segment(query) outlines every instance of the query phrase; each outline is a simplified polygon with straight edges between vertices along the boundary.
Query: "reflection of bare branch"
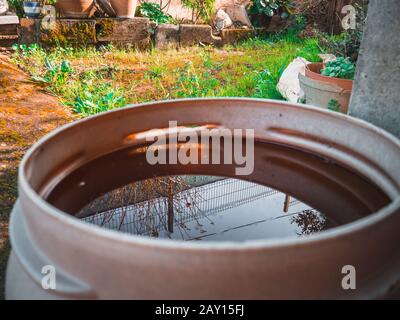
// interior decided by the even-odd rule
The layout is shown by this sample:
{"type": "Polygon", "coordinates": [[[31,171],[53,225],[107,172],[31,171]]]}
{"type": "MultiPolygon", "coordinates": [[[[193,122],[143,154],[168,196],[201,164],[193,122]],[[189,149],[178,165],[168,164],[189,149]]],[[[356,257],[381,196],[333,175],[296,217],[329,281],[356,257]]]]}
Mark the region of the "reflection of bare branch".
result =
{"type": "Polygon", "coordinates": [[[165,5],[163,2],[165,1],[161,0],[159,1],[161,2],[159,2],[161,10],[164,11],[164,9],[166,13],[168,12],[171,2],[171,0],[167,0],[165,5]]]}
{"type": "Polygon", "coordinates": [[[303,235],[309,235],[321,231],[325,228],[326,224],[326,217],[321,214],[318,211],[310,209],[311,210],[305,210],[291,218],[291,224],[296,223],[301,229],[300,233],[296,233],[300,236],[303,235]]]}
{"type": "MultiPolygon", "coordinates": [[[[196,190],[196,188],[192,188],[185,180],[179,177],[157,177],[133,183],[112,191],[94,201],[82,210],[86,212],[91,212],[93,216],[102,212],[101,226],[111,223],[113,219],[118,219],[117,225],[113,224],[115,229],[120,230],[127,224],[133,225],[135,234],[147,234],[155,237],[159,237],[160,225],[165,226],[165,230],[173,233],[173,226],[180,214],[184,214],[196,220],[200,210],[197,205],[199,195],[196,190]],[[132,212],[134,215],[134,221],[126,221],[127,217],[132,220],[132,212]]],[[[182,229],[181,224],[178,223],[178,228],[182,229]]]]}
{"type": "MultiPolygon", "coordinates": [[[[232,208],[238,207],[263,198],[277,195],[279,191],[257,184],[242,180],[228,179],[217,177],[183,176],[170,176],[162,178],[158,177],[133,183],[108,193],[97,199],[81,210],[77,215],[86,221],[106,228],[139,235],[145,235],[153,237],[167,237],[172,238],[181,237],[184,241],[193,238],[193,234],[204,233],[204,229],[215,224],[211,217],[232,208]],[[173,211],[174,234],[168,232],[168,223],[169,211],[173,211]],[[168,210],[169,203],[173,210],[168,210]]],[[[291,206],[298,200],[294,200],[290,202],[291,206]]]]}

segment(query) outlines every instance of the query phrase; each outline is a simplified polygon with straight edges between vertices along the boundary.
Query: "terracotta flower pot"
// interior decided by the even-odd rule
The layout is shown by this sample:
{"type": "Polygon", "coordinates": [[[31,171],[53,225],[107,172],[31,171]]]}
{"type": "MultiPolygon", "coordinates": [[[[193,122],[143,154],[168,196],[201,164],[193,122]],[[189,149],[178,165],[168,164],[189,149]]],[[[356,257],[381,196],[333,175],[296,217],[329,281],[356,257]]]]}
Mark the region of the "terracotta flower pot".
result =
{"type": "Polygon", "coordinates": [[[137,0],[110,0],[111,5],[115,11],[118,17],[123,18],[133,18],[135,15],[135,13],[137,5],[137,0]]]}
{"type": "Polygon", "coordinates": [[[351,91],[353,86],[353,80],[344,79],[325,76],[320,73],[323,68],[324,68],[324,64],[322,63],[312,63],[307,65],[305,73],[305,76],[311,79],[312,79],[328,83],[337,85],[338,86],[344,90],[347,90],[351,91]]]}
{"type": "Polygon", "coordinates": [[[88,17],[94,5],[94,1],[92,0],[58,0],[56,4],[56,8],[59,13],[64,17],[73,18],[84,18],[88,17]]]}
{"type": "Polygon", "coordinates": [[[300,86],[305,94],[306,103],[312,105],[339,111],[343,113],[347,113],[352,90],[353,84],[353,80],[343,79],[325,76],[320,73],[324,66],[324,63],[311,63],[306,66],[305,72],[305,76],[299,75],[300,86]]]}

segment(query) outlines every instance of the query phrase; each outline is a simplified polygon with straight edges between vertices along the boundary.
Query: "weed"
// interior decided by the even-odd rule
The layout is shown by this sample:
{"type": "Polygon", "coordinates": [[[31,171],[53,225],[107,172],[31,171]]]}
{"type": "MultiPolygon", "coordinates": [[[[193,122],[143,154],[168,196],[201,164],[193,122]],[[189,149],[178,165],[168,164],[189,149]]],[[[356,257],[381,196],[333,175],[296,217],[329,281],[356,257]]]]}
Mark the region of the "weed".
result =
{"type": "Polygon", "coordinates": [[[340,112],[340,108],[341,106],[339,102],[335,99],[331,99],[328,103],[328,109],[335,112],[340,112]]]}
{"type": "Polygon", "coordinates": [[[110,110],[122,107],[126,104],[126,100],[120,91],[114,88],[108,83],[101,84],[98,86],[94,87],[89,83],[85,82],[82,86],[77,94],[73,103],[66,103],[67,105],[71,105],[76,113],[79,113],[85,116],[91,115],[110,110]]]}
{"type": "Polygon", "coordinates": [[[184,67],[179,70],[179,76],[176,87],[176,97],[180,98],[185,97],[196,97],[215,96],[215,92],[214,90],[219,84],[218,80],[212,77],[210,72],[206,71],[200,72],[196,69],[191,61],[186,63],[184,67]]]}
{"type": "Polygon", "coordinates": [[[155,66],[150,66],[146,74],[146,77],[150,79],[162,78],[166,71],[164,67],[159,65],[153,65],[155,66]]]}
{"type": "Polygon", "coordinates": [[[59,65],[55,65],[46,58],[45,63],[46,66],[48,70],[47,71],[43,77],[37,76],[32,76],[33,80],[42,82],[47,83],[52,85],[52,87],[57,88],[62,86],[65,85],[66,81],[68,80],[68,76],[72,71],[71,67],[69,62],[65,60],[60,63],[59,65]]]}
{"type": "Polygon", "coordinates": [[[146,17],[157,24],[172,22],[172,17],[164,13],[161,8],[160,4],[156,3],[148,2],[142,2],[139,7],[138,9],[140,13],[143,17],[146,17]]]}
{"type": "Polygon", "coordinates": [[[321,51],[317,39],[302,39],[289,32],[284,35],[264,38],[258,37],[233,45],[228,45],[221,49],[209,47],[202,48],[194,47],[177,50],[152,50],[148,52],[140,52],[133,50],[123,50],[110,46],[104,46],[99,50],[92,47],[81,48],[57,47],[51,50],[45,50],[38,46],[19,46],[12,57],[12,61],[31,75],[33,79],[42,81],[47,91],[59,97],[62,103],[69,106],[76,112],[84,116],[124,106],[127,103],[138,103],[155,100],[190,97],[252,97],[276,99],[284,99],[275,88],[282,72],[291,61],[300,55],[312,62],[320,61],[318,55],[321,51]]]}

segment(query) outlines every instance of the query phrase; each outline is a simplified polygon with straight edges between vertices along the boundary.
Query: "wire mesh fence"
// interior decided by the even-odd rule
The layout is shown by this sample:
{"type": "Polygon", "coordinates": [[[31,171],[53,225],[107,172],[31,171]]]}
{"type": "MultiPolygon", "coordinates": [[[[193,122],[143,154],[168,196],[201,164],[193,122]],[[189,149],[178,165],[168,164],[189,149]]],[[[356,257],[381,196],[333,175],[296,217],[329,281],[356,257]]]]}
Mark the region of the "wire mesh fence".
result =
{"type": "MultiPolygon", "coordinates": [[[[83,220],[109,229],[120,230],[128,233],[144,235],[155,235],[162,230],[166,230],[168,225],[168,216],[173,210],[173,225],[178,227],[182,226],[191,221],[198,220],[253,201],[278,194],[279,191],[259,184],[247,181],[234,179],[223,179],[214,182],[190,188],[177,193],[170,197],[164,196],[107,211],[101,212],[85,218],[83,220]]],[[[290,207],[300,203],[297,199],[291,198],[290,207]]]]}

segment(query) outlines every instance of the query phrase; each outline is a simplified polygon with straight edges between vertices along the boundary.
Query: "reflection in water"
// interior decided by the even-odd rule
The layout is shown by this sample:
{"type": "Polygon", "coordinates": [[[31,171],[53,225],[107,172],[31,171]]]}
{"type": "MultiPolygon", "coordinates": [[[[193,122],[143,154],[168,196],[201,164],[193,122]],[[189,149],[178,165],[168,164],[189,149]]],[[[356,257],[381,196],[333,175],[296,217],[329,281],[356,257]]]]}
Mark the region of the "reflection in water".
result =
{"type": "Polygon", "coordinates": [[[291,222],[296,224],[302,229],[297,235],[309,235],[323,230],[326,226],[327,221],[325,216],[319,213],[317,210],[307,209],[295,215],[291,218],[291,222]]]}
{"type": "Polygon", "coordinates": [[[326,217],[303,203],[271,188],[247,181],[206,176],[172,176],[154,178],[130,184],[122,188],[113,191],[94,201],[79,212],[78,216],[84,220],[106,228],[139,235],[180,240],[229,240],[242,241],[252,239],[261,239],[281,237],[296,235],[309,235],[327,228],[326,217]]]}

